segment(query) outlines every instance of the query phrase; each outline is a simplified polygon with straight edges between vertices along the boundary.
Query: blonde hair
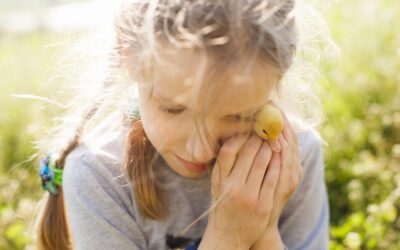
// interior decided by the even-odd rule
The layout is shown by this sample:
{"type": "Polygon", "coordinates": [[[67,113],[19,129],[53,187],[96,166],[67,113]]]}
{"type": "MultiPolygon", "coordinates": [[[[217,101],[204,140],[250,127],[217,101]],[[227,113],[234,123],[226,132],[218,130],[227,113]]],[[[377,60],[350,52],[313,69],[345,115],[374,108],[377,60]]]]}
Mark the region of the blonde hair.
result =
{"type": "MultiPolygon", "coordinates": [[[[68,106],[71,111],[61,118],[61,125],[51,131],[51,140],[43,140],[40,144],[42,149],[52,148],[59,152],[58,166],[63,168],[65,159],[71,151],[83,141],[90,143],[87,131],[99,126],[105,118],[117,112],[124,112],[131,104],[129,100],[132,93],[125,91],[127,87],[144,79],[143,75],[152,65],[154,61],[161,60],[158,53],[167,45],[177,49],[192,49],[205,52],[213,56],[219,70],[240,58],[257,59],[273,66],[282,78],[279,85],[278,101],[298,128],[316,127],[321,123],[322,115],[316,79],[319,75],[315,65],[319,60],[321,48],[336,52],[336,48],[329,38],[329,33],[323,20],[311,6],[303,2],[292,0],[165,0],[131,0],[125,2],[116,13],[114,34],[106,38],[112,38],[108,52],[101,55],[106,59],[100,68],[105,74],[94,81],[82,74],[78,90],[86,89],[84,96],[78,93],[68,106]],[[127,68],[134,73],[128,76],[127,68]],[[308,28],[307,32],[302,33],[304,27],[308,28]]],[[[125,117],[115,129],[127,128],[127,138],[125,148],[124,172],[131,180],[138,208],[144,216],[159,220],[165,218],[165,204],[154,173],[153,165],[157,152],[152,146],[143,129],[140,119],[125,117]]],[[[57,195],[50,195],[42,213],[38,229],[38,244],[40,249],[72,249],[72,240],[65,212],[62,189],[57,195]]],[[[100,67],[95,67],[96,76],[100,67]]]]}

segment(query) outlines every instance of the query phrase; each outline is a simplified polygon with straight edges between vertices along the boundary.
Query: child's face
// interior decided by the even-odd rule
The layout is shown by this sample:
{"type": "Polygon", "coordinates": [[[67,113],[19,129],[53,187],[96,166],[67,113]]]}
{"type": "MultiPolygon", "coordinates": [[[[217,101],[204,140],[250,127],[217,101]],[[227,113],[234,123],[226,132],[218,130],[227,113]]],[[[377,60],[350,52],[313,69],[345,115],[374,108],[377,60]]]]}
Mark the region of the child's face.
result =
{"type": "Polygon", "coordinates": [[[140,108],[143,125],[148,138],[170,167],[177,173],[185,177],[194,178],[202,176],[207,173],[205,166],[216,159],[221,144],[234,134],[250,132],[252,127],[252,117],[256,111],[270,100],[272,91],[278,82],[278,76],[264,64],[257,63],[244,75],[247,64],[243,62],[233,65],[213,79],[204,78],[200,84],[195,83],[195,73],[201,66],[201,57],[188,50],[177,52],[172,55],[165,55],[169,62],[174,63],[169,66],[154,65],[153,80],[139,85],[140,108]],[[201,118],[198,122],[198,130],[193,119],[202,113],[201,118]],[[199,85],[202,89],[197,89],[199,85]]]}

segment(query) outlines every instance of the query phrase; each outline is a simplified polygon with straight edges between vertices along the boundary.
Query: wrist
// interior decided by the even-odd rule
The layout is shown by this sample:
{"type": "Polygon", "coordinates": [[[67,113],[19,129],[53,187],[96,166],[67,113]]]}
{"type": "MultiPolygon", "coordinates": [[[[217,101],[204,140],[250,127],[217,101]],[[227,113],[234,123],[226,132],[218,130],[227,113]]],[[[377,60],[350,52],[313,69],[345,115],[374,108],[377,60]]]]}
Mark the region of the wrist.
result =
{"type": "Polygon", "coordinates": [[[235,249],[244,250],[249,250],[251,245],[247,243],[240,239],[240,235],[233,232],[231,233],[224,232],[213,227],[207,226],[207,227],[198,248],[200,250],[207,249],[220,249],[231,250],[235,249]]]}
{"type": "Polygon", "coordinates": [[[250,249],[253,250],[269,249],[274,250],[284,250],[285,248],[281,237],[279,231],[277,227],[268,227],[264,233],[258,240],[250,249]]]}

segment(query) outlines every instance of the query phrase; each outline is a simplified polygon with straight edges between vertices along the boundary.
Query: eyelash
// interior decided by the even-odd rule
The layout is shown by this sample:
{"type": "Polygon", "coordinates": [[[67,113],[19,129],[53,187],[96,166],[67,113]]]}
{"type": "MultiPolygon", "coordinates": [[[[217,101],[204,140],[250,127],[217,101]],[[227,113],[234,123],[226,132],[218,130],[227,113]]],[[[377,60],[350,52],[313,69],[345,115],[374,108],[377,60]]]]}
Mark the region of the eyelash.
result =
{"type": "Polygon", "coordinates": [[[244,116],[236,115],[234,116],[230,116],[228,119],[234,122],[248,122],[252,121],[253,117],[251,116],[244,116]]]}
{"type": "MultiPolygon", "coordinates": [[[[240,122],[245,121],[243,122],[248,122],[252,121],[253,117],[251,116],[243,116],[237,115],[235,116],[231,116],[227,118],[229,120],[235,122],[240,122]]],[[[175,115],[182,113],[185,110],[183,109],[176,109],[167,107],[159,106],[160,110],[166,113],[172,114],[175,115]]]]}
{"type": "Polygon", "coordinates": [[[176,115],[179,114],[185,110],[183,109],[177,109],[166,107],[160,106],[160,110],[167,113],[176,115]]]}

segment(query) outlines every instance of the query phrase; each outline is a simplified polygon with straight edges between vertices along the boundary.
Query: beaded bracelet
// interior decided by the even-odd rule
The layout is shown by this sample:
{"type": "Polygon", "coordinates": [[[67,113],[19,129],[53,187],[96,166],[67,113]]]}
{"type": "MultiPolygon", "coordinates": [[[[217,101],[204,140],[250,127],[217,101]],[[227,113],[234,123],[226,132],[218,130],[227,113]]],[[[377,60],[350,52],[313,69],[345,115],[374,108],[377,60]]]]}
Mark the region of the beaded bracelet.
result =
{"type": "Polygon", "coordinates": [[[59,185],[60,187],[62,185],[62,181],[63,169],[59,168],[56,164],[56,160],[57,158],[55,154],[47,154],[41,161],[39,173],[40,178],[41,176],[43,190],[45,190],[54,195],[58,193],[59,185]]]}

